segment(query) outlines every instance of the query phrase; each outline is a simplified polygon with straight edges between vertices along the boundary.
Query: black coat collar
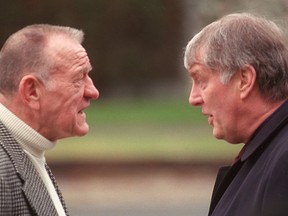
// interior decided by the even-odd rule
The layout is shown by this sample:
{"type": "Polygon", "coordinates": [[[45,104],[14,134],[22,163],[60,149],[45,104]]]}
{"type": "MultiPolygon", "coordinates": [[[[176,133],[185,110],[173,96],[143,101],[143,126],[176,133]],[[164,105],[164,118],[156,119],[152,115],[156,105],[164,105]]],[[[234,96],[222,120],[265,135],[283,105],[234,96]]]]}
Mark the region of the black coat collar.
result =
{"type": "Polygon", "coordinates": [[[252,139],[246,144],[247,146],[241,158],[242,163],[244,161],[254,153],[257,149],[265,147],[265,143],[269,143],[266,141],[273,136],[274,136],[276,132],[288,122],[288,100],[286,100],[271,116],[267,118],[257,130],[254,135],[252,139]]]}

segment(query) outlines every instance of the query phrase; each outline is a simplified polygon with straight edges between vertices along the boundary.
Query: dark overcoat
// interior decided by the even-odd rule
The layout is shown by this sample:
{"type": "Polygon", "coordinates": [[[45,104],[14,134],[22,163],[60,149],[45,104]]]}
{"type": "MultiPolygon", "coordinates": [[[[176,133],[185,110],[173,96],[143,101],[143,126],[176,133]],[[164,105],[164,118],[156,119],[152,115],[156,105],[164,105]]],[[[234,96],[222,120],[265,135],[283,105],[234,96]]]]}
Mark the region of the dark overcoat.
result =
{"type": "Polygon", "coordinates": [[[214,216],[288,216],[288,102],[286,101],[282,106],[275,111],[258,129],[251,140],[247,143],[244,153],[238,161],[231,167],[224,167],[219,170],[215,184],[210,207],[209,215],[214,216]]]}

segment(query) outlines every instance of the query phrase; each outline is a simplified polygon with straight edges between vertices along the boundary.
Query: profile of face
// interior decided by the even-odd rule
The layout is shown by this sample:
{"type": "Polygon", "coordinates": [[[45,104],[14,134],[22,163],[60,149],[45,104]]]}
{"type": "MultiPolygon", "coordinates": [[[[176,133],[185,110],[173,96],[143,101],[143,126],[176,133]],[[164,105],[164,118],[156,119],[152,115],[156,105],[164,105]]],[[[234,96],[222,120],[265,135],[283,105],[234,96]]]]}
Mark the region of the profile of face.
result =
{"type": "Polygon", "coordinates": [[[50,50],[52,51],[51,57],[55,59],[58,66],[52,71],[48,82],[44,84],[43,92],[41,100],[41,104],[40,108],[42,124],[40,131],[48,140],[56,140],[67,137],[78,136],[84,135],[89,131],[89,127],[86,121],[86,116],[84,111],[90,104],[90,100],[99,98],[99,92],[95,87],[89,73],[92,69],[89,59],[85,50],[78,42],[72,40],[68,40],[64,38],[58,37],[51,44],[50,50]]]}
{"type": "Polygon", "coordinates": [[[192,80],[192,87],[189,99],[189,103],[193,106],[201,106],[203,115],[208,116],[208,122],[213,128],[213,134],[215,138],[219,139],[223,139],[231,143],[237,143],[237,137],[238,131],[237,124],[239,116],[238,113],[239,94],[237,86],[237,78],[232,78],[228,84],[224,84],[220,81],[220,77],[219,72],[213,71],[206,67],[202,64],[193,64],[188,71],[190,76],[192,80]]]}

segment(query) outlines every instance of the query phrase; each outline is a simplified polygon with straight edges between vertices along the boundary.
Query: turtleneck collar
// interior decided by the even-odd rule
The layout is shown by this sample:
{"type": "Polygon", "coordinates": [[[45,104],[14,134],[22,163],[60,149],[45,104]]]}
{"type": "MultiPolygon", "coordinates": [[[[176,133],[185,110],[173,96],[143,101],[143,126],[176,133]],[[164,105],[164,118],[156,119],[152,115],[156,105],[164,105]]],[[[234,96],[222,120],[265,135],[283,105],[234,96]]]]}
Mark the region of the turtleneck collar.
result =
{"type": "Polygon", "coordinates": [[[49,140],[44,137],[20,119],[3,105],[0,102],[0,121],[2,121],[17,141],[22,147],[25,150],[35,157],[39,158],[40,159],[44,159],[45,157],[44,158],[45,151],[53,149],[55,147],[56,143],[49,140]]]}

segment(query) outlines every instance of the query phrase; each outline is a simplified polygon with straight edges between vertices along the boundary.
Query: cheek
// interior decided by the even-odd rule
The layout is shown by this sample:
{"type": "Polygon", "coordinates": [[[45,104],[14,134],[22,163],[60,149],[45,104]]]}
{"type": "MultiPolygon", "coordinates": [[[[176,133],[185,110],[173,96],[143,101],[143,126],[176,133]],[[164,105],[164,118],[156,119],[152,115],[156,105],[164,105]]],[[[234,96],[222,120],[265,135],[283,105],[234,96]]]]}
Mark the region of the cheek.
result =
{"type": "Polygon", "coordinates": [[[65,124],[69,119],[74,118],[75,114],[77,114],[78,110],[79,102],[74,99],[75,98],[63,97],[63,94],[62,96],[54,99],[53,101],[51,100],[47,102],[46,107],[47,115],[49,112],[50,119],[53,115],[55,120],[56,118],[58,122],[61,122],[62,120],[62,124],[65,124]]]}
{"type": "Polygon", "coordinates": [[[218,122],[222,124],[229,124],[231,123],[229,122],[234,120],[237,114],[237,101],[235,101],[233,96],[232,95],[224,94],[213,94],[215,95],[211,95],[210,100],[209,108],[211,108],[212,115],[214,116],[217,121],[218,122]]]}
{"type": "Polygon", "coordinates": [[[63,92],[58,95],[58,100],[59,102],[67,107],[71,106],[72,107],[73,107],[79,104],[83,97],[83,90],[79,88],[80,89],[68,89],[65,91],[61,91],[63,92]]]}
{"type": "Polygon", "coordinates": [[[237,107],[234,101],[228,101],[227,100],[221,104],[223,105],[218,108],[218,112],[217,119],[222,128],[227,131],[233,131],[236,123],[237,123],[238,114],[237,111],[237,107]]]}

